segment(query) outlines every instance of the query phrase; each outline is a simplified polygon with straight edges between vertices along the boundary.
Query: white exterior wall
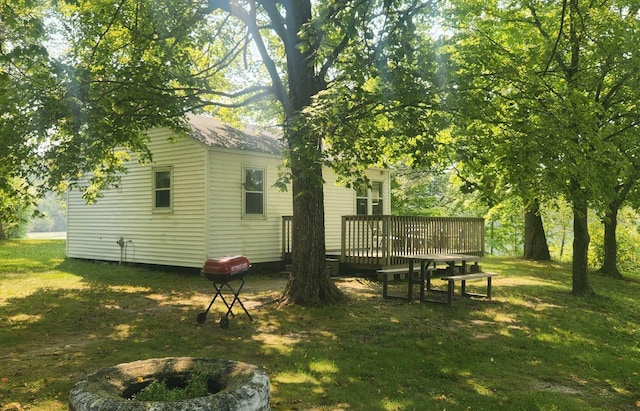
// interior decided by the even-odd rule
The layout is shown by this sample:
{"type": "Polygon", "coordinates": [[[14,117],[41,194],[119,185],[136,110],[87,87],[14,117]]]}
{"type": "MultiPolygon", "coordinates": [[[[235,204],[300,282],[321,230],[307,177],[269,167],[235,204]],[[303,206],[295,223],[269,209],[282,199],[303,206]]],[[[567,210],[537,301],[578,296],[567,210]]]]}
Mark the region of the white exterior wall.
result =
{"type": "MultiPolygon", "coordinates": [[[[326,247],[328,251],[338,251],[341,249],[342,221],[342,215],[356,215],[356,190],[335,184],[336,176],[332,171],[325,168],[324,172],[325,184],[324,190],[325,204],[325,219],[326,247]]],[[[390,175],[388,170],[377,170],[367,170],[366,175],[372,181],[378,181],[383,183],[383,214],[391,214],[390,175]]]]}
{"type": "MultiPolygon", "coordinates": [[[[208,211],[210,224],[208,257],[215,257],[240,254],[248,257],[250,261],[258,263],[277,261],[281,259],[282,229],[282,216],[291,216],[293,212],[291,189],[284,193],[273,187],[283,160],[277,156],[211,148],[209,160],[210,165],[208,181],[211,190],[208,199],[208,211]],[[266,217],[242,217],[243,202],[242,177],[244,167],[264,168],[266,172],[265,182],[266,194],[266,217]]],[[[326,168],[324,174],[326,248],[333,251],[341,249],[341,234],[342,216],[355,214],[355,190],[335,184],[336,175],[326,168]]],[[[370,179],[383,182],[384,209],[385,214],[390,214],[389,171],[370,170],[367,174],[370,179]]]]}
{"type": "Polygon", "coordinates": [[[209,152],[209,170],[208,179],[210,190],[208,194],[209,243],[208,258],[236,255],[244,255],[254,263],[279,261],[281,257],[282,225],[282,216],[292,215],[292,196],[290,191],[282,192],[273,187],[278,175],[278,168],[282,163],[282,159],[278,156],[252,152],[246,152],[217,148],[211,148],[209,152]],[[244,167],[265,169],[265,193],[266,199],[265,216],[243,216],[243,201],[244,191],[242,185],[244,167]]]}
{"type": "Polygon", "coordinates": [[[152,132],[149,146],[153,154],[153,164],[139,165],[134,158],[128,164],[129,173],[122,175],[120,188],[105,191],[103,197],[93,204],[87,206],[78,191],[71,191],[68,196],[67,256],[74,258],[121,261],[121,248],[116,242],[121,236],[126,243],[126,262],[193,267],[201,266],[205,256],[205,215],[204,211],[206,146],[192,138],[178,137],[174,144],[167,140],[169,130],[157,130],[152,132]],[[153,166],[173,166],[173,207],[172,212],[153,212],[153,193],[152,172],[153,166]]]}
{"type": "MultiPolygon", "coordinates": [[[[77,191],[70,192],[68,198],[67,256],[73,258],[121,261],[121,248],[116,242],[121,236],[126,243],[126,255],[122,256],[125,262],[191,267],[200,267],[207,258],[241,254],[247,256],[252,263],[280,261],[281,257],[282,231],[282,216],[292,216],[292,191],[282,192],[273,187],[282,161],[280,156],[210,147],[190,137],[178,137],[175,143],[168,141],[170,130],[157,130],[152,132],[149,146],[153,154],[153,164],[139,165],[134,158],[129,164],[129,172],[122,176],[120,188],[104,191],[104,197],[91,205],[86,205],[77,191]],[[266,217],[243,217],[243,167],[265,168],[266,217]],[[173,212],[153,212],[153,195],[152,172],[154,166],[173,166],[173,212]]],[[[325,222],[327,250],[339,250],[341,246],[341,216],[355,214],[355,190],[334,184],[336,175],[325,169],[325,222]]],[[[383,181],[384,213],[390,215],[390,196],[389,171],[373,170],[367,173],[372,181],[383,181]]]]}

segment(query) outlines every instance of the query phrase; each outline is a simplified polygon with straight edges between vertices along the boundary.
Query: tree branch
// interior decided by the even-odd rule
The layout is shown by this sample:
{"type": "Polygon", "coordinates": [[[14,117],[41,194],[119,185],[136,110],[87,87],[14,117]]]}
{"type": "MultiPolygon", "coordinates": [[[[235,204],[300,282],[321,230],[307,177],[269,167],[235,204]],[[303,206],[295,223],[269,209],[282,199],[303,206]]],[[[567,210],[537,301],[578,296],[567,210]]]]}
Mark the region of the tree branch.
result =
{"type": "Polygon", "coordinates": [[[210,10],[218,9],[226,11],[236,17],[245,24],[249,33],[253,39],[271,79],[272,85],[272,90],[276,98],[281,104],[286,113],[290,111],[290,105],[285,87],[278,71],[275,63],[269,54],[268,50],[260,33],[260,28],[257,22],[255,4],[254,0],[249,0],[250,11],[248,12],[243,8],[237,0],[209,0],[209,6],[210,10]]]}

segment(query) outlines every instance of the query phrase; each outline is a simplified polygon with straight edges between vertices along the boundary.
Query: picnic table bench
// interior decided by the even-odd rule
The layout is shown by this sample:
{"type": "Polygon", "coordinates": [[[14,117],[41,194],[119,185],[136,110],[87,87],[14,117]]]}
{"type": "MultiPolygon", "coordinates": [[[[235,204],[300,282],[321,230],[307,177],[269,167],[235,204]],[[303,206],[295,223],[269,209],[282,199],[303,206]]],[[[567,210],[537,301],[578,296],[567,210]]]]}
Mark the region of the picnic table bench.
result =
{"type": "Polygon", "coordinates": [[[403,256],[409,260],[409,267],[394,267],[377,270],[378,275],[383,281],[383,298],[399,298],[411,301],[413,293],[413,285],[420,284],[420,301],[445,302],[441,300],[433,300],[424,298],[426,293],[447,292],[447,303],[451,305],[454,293],[455,281],[462,281],[461,296],[481,296],[491,299],[491,279],[498,273],[488,272],[482,272],[478,264],[480,257],[471,255],[451,254],[417,254],[403,256]],[[398,274],[407,274],[407,296],[388,295],[388,287],[389,277],[394,278],[398,274]],[[432,288],[431,282],[434,272],[438,271],[436,267],[438,263],[445,263],[448,270],[441,279],[448,282],[447,290],[440,290],[432,288]],[[487,278],[487,294],[466,293],[466,281],[487,278]],[[476,263],[471,267],[472,273],[467,272],[467,262],[476,263]],[[420,262],[420,270],[414,270],[414,261],[420,262]],[[460,274],[456,274],[459,268],[460,274]],[[460,262],[460,266],[455,265],[460,262]]]}
{"type": "MultiPolygon", "coordinates": [[[[390,276],[393,279],[398,274],[405,274],[410,277],[407,281],[410,288],[415,284],[419,284],[424,283],[425,279],[421,278],[415,278],[415,275],[421,273],[418,271],[413,272],[414,278],[411,278],[410,268],[408,267],[396,267],[376,270],[378,275],[383,281],[383,298],[387,299],[388,298],[409,299],[408,297],[391,295],[388,294],[388,285],[390,276]]],[[[430,279],[435,268],[426,268],[427,276],[427,289],[430,289],[430,279]]],[[[424,294],[424,285],[420,285],[421,292],[420,296],[422,301],[424,294]]]]}
{"type": "Polygon", "coordinates": [[[460,295],[468,297],[472,296],[485,297],[491,300],[491,295],[492,277],[499,275],[494,272],[479,272],[479,273],[445,276],[440,278],[448,282],[447,293],[447,303],[451,305],[454,293],[454,285],[455,281],[461,281],[461,291],[460,295]],[[486,277],[487,283],[487,290],[486,294],[470,293],[466,292],[466,281],[478,279],[482,279],[486,277]]]}

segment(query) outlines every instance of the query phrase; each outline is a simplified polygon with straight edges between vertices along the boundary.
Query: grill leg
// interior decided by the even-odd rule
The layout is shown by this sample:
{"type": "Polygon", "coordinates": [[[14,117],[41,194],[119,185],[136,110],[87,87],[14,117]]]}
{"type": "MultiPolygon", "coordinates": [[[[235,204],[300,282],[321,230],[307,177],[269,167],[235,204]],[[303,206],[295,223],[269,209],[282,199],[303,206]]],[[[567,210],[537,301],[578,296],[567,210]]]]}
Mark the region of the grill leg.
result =
{"type": "Polygon", "coordinates": [[[232,292],[234,296],[234,298],[231,304],[232,305],[228,305],[228,309],[227,316],[230,312],[233,315],[232,311],[231,311],[236,302],[241,306],[245,313],[252,322],[253,320],[251,316],[242,302],[239,297],[239,295],[243,287],[245,282],[243,278],[242,277],[241,282],[239,288],[235,292],[229,285],[228,287],[232,292]]]}
{"type": "Polygon", "coordinates": [[[237,278],[234,280],[239,280],[240,284],[236,291],[228,282],[219,283],[213,282],[216,292],[205,312],[198,314],[197,319],[197,323],[204,323],[207,315],[216,300],[219,296],[227,308],[227,311],[220,321],[220,326],[223,328],[227,328],[229,323],[229,315],[235,316],[232,310],[236,302],[240,305],[250,321],[254,321],[239,297],[240,294],[245,282],[244,278],[237,278]],[[226,287],[229,292],[233,294],[233,298],[229,304],[222,291],[226,287]]]}
{"type": "Polygon", "coordinates": [[[216,290],[216,293],[205,311],[206,312],[199,313],[197,317],[197,322],[201,324],[205,322],[206,318],[207,315],[218,296],[220,296],[224,301],[224,297],[222,294],[222,287],[220,287],[215,283],[214,282],[214,286],[216,290]]]}

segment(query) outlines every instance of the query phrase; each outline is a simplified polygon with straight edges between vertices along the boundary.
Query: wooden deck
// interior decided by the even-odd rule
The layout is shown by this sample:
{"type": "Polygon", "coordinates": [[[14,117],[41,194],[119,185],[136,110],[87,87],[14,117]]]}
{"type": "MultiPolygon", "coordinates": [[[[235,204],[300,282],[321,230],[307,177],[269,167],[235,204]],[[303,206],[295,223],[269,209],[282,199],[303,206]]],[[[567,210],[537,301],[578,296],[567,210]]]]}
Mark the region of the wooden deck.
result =
{"type": "MultiPolygon", "coordinates": [[[[342,216],[342,243],[339,252],[340,265],[350,268],[372,270],[406,264],[407,260],[399,256],[410,254],[445,253],[466,254],[484,256],[484,218],[442,217],[371,215],[342,216]]],[[[291,217],[283,217],[282,251],[285,261],[291,256],[291,217]]]]}

